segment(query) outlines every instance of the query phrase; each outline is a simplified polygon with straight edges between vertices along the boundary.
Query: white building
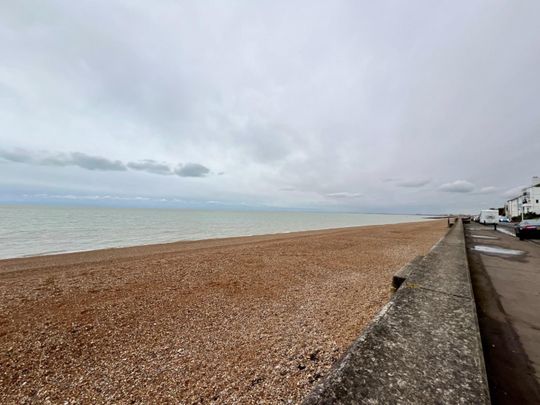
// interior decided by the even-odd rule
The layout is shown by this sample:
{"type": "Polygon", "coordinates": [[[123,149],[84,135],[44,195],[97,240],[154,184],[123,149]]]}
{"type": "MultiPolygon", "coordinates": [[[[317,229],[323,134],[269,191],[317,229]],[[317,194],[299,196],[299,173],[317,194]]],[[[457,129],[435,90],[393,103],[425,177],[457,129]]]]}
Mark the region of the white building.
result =
{"type": "Polygon", "coordinates": [[[540,177],[536,176],[532,178],[532,185],[523,189],[520,195],[507,201],[505,205],[505,210],[506,216],[512,218],[526,213],[533,212],[540,215],[540,177]]]}

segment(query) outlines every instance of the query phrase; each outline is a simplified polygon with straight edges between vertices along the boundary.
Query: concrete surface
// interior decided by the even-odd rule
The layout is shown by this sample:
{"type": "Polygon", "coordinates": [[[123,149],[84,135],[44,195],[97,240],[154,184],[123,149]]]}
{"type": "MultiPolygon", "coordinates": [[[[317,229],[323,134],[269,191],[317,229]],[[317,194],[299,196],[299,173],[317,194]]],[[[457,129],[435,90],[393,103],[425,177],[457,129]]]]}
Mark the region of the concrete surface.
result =
{"type": "Polygon", "coordinates": [[[405,281],[409,276],[413,270],[413,269],[417,267],[422,260],[423,260],[424,256],[420,255],[417,256],[410,262],[404,266],[397,272],[394,275],[392,279],[392,287],[397,290],[405,281]]]}
{"type": "Polygon", "coordinates": [[[305,400],[304,404],[355,404],[364,403],[437,404],[489,404],[489,394],[477,321],[475,305],[470,283],[462,223],[458,222],[449,232],[414,269],[389,303],[331,371],[327,377],[305,400]]]}
{"type": "Polygon", "coordinates": [[[508,234],[511,227],[499,226],[497,232],[491,227],[472,224],[466,227],[468,251],[473,283],[478,304],[481,331],[486,355],[487,369],[494,403],[540,403],[540,246],[537,241],[522,241],[508,234]],[[478,250],[478,246],[488,246],[490,250],[482,249],[478,250]]]}

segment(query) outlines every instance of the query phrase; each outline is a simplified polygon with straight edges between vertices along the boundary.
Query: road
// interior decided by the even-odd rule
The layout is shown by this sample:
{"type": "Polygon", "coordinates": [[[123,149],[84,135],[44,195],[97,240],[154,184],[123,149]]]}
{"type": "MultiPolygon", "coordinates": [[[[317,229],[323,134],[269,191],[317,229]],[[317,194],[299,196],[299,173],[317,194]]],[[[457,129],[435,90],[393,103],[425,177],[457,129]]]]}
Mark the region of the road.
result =
{"type": "Polygon", "coordinates": [[[519,241],[512,233],[512,227],[507,225],[499,225],[496,232],[492,227],[473,223],[466,226],[468,255],[480,326],[493,404],[526,403],[540,403],[540,243],[536,241],[519,241]]]}

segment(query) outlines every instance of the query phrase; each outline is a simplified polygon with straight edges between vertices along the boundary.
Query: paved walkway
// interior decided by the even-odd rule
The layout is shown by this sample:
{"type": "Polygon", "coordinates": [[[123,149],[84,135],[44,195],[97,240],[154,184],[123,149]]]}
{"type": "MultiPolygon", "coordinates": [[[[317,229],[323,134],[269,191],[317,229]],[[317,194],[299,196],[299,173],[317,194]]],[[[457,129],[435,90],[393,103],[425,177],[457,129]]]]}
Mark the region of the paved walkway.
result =
{"type": "Polygon", "coordinates": [[[521,241],[510,235],[506,226],[496,231],[491,227],[472,223],[466,227],[470,266],[477,304],[493,403],[540,403],[540,244],[536,241],[521,241]]]}

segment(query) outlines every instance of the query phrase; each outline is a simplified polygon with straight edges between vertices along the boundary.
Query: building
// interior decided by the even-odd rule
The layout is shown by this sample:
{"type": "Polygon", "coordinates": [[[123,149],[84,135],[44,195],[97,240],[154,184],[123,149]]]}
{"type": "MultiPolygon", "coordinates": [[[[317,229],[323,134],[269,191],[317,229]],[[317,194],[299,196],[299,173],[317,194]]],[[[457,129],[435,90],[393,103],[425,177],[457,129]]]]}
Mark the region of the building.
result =
{"type": "Polygon", "coordinates": [[[520,216],[523,214],[532,213],[540,214],[540,177],[533,177],[531,186],[524,188],[520,195],[507,201],[505,205],[505,210],[506,216],[511,217],[509,218],[520,216]]]}

